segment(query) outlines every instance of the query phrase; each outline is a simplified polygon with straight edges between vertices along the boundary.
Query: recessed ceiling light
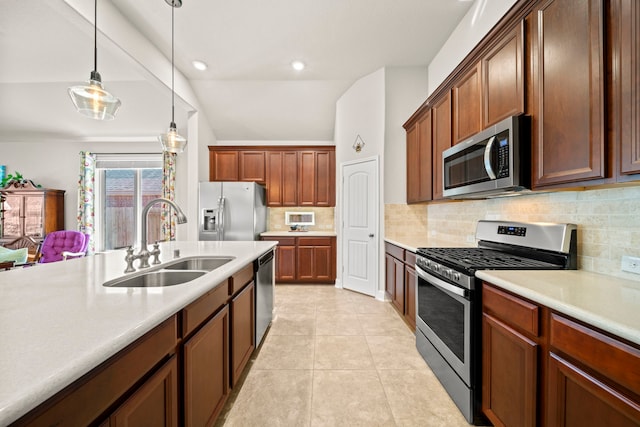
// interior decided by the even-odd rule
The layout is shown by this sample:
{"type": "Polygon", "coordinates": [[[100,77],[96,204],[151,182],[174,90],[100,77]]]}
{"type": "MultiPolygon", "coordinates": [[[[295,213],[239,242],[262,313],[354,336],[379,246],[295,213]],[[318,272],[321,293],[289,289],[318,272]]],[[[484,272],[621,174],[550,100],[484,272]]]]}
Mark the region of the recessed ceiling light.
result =
{"type": "Polygon", "coordinates": [[[192,65],[198,70],[203,71],[207,69],[208,68],[207,64],[203,62],[198,60],[194,60],[193,62],[192,60],[192,65]]]}
{"type": "Polygon", "coordinates": [[[291,65],[295,70],[300,71],[304,69],[305,68],[305,64],[301,61],[297,60],[291,63],[291,65]]]}

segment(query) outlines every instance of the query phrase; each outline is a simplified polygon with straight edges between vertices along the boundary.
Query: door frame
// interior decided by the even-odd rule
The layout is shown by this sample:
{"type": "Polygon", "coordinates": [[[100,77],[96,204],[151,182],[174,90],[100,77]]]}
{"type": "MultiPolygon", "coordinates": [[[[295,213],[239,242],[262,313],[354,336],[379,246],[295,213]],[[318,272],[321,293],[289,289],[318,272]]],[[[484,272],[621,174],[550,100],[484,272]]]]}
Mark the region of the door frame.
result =
{"type": "Polygon", "coordinates": [[[345,269],[344,263],[345,259],[344,247],[345,243],[344,221],[346,206],[343,199],[345,194],[344,170],[346,166],[350,166],[361,163],[375,162],[376,178],[375,182],[376,188],[374,192],[374,203],[376,211],[374,244],[377,257],[370,261],[376,262],[375,291],[375,299],[385,301],[385,289],[380,290],[381,276],[381,265],[384,265],[381,260],[380,243],[381,225],[380,216],[382,211],[380,206],[381,194],[381,184],[380,180],[381,172],[380,156],[376,155],[360,159],[346,161],[340,163],[340,175],[339,179],[340,187],[340,200],[338,236],[339,241],[337,258],[338,264],[338,278],[336,281],[336,287],[343,288],[343,276],[345,269]]]}

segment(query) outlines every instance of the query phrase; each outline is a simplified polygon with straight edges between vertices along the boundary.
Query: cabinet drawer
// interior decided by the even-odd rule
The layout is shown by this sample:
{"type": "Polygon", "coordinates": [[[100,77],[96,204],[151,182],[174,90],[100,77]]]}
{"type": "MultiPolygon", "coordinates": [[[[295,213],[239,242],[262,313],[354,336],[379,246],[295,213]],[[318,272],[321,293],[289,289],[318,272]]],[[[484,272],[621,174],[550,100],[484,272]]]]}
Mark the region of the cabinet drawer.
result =
{"type": "Polygon", "coordinates": [[[278,241],[278,246],[295,246],[296,242],[295,237],[273,237],[269,238],[265,238],[264,240],[278,241]]]}
{"type": "Polygon", "coordinates": [[[225,305],[229,296],[228,292],[229,288],[226,280],[182,310],[183,321],[182,322],[182,337],[186,337],[196,328],[220,308],[225,305]]]}
{"type": "Polygon", "coordinates": [[[332,237],[298,237],[298,246],[332,246],[332,237]]]}
{"type": "Polygon", "coordinates": [[[233,275],[229,280],[229,296],[234,295],[242,289],[245,285],[253,280],[254,275],[253,262],[241,270],[233,275]]]}
{"type": "Polygon", "coordinates": [[[539,336],[539,307],[535,305],[490,286],[485,281],[483,284],[483,312],[489,313],[498,318],[502,321],[519,330],[530,334],[534,336],[539,336]]]}
{"type": "Polygon", "coordinates": [[[406,250],[405,251],[405,263],[411,266],[411,267],[415,267],[416,258],[416,254],[410,251],[406,250]]]}
{"type": "Polygon", "coordinates": [[[385,251],[392,256],[400,260],[404,261],[405,250],[402,248],[392,244],[385,242],[385,251]]]}
{"type": "Polygon", "coordinates": [[[640,395],[640,350],[601,333],[586,327],[556,314],[551,314],[550,341],[551,346],[598,372],[604,376],[640,395]]]}

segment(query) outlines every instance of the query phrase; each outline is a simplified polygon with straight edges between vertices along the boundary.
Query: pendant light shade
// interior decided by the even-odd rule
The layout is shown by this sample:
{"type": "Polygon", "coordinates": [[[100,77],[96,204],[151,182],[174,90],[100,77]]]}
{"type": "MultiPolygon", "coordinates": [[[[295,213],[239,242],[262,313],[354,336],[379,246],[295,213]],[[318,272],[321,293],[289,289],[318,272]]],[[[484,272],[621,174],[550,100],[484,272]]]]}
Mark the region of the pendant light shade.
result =
{"type": "Polygon", "coordinates": [[[97,70],[97,0],[95,0],[94,19],[94,68],[91,73],[88,85],[73,86],[68,88],[68,93],[77,111],[81,114],[92,119],[103,120],[113,120],[121,104],[120,100],[112,95],[103,88],[102,84],[101,77],[97,70]]]}
{"type": "Polygon", "coordinates": [[[172,91],[172,116],[170,125],[168,131],[160,135],[158,138],[162,146],[163,151],[174,153],[182,153],[187,144],[187,139],[179,134],[178,135],[175,119],[175,110],[174,99],[175,95],[174,86],[174,69],[175,71],[174,62],[174,9],[182,6],[182,0],[165,0],[172,8],[172,22],[171,20],[172,30],[171,34],[172,40],[172,49],[171,58],[172,72],[171,76],[172,82],[171,81],[172,91]]]}

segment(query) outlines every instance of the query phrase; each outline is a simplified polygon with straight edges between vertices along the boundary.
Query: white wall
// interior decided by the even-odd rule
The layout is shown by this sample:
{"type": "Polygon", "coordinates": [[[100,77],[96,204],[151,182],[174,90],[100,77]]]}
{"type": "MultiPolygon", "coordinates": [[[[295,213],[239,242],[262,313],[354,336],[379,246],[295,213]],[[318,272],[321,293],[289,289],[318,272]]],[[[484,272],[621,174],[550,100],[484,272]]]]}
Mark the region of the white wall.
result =
{"type": "Polygon", "coordinates": [[[385,136],[384,159],[385,168],[384,181],[384,203],[406,203],[406,132],[403,125],[406,121],[419,107],[427,98],[428,85],[426,67],[387,67],[385,75],[385,136]]]}
{"type": "Polygon", "coordinates": [[[462,61],[480,41],[499,21],[518,0],[475,0],[475,2],[431,62],[428,68],[429,96],[462,61]]]}

